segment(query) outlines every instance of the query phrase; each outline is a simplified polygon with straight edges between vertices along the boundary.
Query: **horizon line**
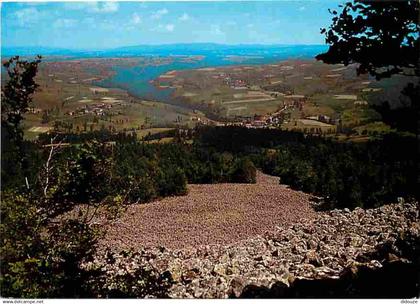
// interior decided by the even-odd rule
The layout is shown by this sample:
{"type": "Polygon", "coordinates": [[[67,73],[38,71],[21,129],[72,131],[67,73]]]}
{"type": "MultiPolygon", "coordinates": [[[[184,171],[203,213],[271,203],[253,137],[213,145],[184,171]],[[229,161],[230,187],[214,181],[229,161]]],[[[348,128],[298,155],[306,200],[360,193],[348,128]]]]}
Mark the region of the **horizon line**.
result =
{"type": "Polygon", "coordinates": [[[148,43],[142,44],[124,45],[107,48],[86,48],[58,47],[60,46],[54,47],[42,45],[30,45],[12,46],[8,46],[2,45],[0,49],[25,48],[43,48],[47,49],[68,50],[75,50],[79,51],[96,50],[94,51],[103,50],[110,50],[122,48],[133,47],[165,46],[186,45],[198,45],[203,44],[223,46],[328,46],[328,44],[314,43],[229,43],[207,42],[176,42],[174,43],[148,43]]]}

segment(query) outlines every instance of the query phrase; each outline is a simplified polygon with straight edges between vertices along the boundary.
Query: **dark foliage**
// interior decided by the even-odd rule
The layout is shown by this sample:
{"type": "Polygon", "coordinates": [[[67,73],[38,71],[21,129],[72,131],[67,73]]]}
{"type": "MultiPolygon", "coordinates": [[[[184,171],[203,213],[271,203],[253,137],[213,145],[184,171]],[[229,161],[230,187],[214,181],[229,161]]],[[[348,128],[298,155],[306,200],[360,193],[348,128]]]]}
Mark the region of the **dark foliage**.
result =
{"type": "Polygon", "coordinates": [[[53,132],[49,133],[41,133],[38,137],[37,143],[41,145],[45,145],[50,144],[51,139],[55,138],[57,142],[63,141],[64,142],[74,144],[79,144],[84,143],[90,141],[95,141],[103,143],[109,142],[130,142],[135,141],[136,137],[135,134],[117,133],[112,132],[106,129],[102,129],[89,132],[75,133],[57,133],[53,132]]]}
{"type": "Polygon", "coordinates": [[[222,151],[229,149],[240,155],[248,154],[258,167],[262,168],[264,172],[279,176],[282,182],[291,186],[296,189],[312,193],[324,197],[325,201],[324,208],[354,208],[358,206],[369,208],[376,207],[382,204],[396,201],[398,197],[416,196],[417,170],[417,140],[411,136],[389,135],[367,143],[341,143],[320,137],[306,136],[276,130],[250,129],[233,127],[229,128],[207,128],[201,130],[202,134],[198,136],[201,146],[214,147],[222,151]]]}
{"type": "Polygon", "coordinates": [[[412,101],[411,104],[400,107],[395,108],[391,108],[389,101],[384,102],[380,105],[374,105],[372,106],[376,111],[382,115],[382,120],[387,124],[394,128],[404,131],[417,133],[418,135],[418,130],[420,130],[419,119],[420,115],[419,110],[419,105],[418,100],[420,100],[420,84],[415,85],[411,83],[406,86],[402,92],[402,94],[408,97],[412,101]]]}
{"type": "Polygon", "coordinates": [[[79,189],[78,184],[85,184],[88,193],[80,193],[70,199],[60,193],[68,201],[88,201],[89,196],[104,199],[109,195],[120,195],[130,202],[147,202],[158,197],[184,194],[186,190],[186,183],[255,182],[255,164],[265,172],[279,176],[282,182],[300,190],[324,197],[324,208],[353,208],[359,206],[369,208],[396,201],[398,197],[412,197],[417,195],[415,190],[417,178],[416,167],[417,143],[415,137],[393,134],[365,143],[341,143],[330,139],[277,130],[251,129],[237,127],[219,128],[203,127],[196,130],[194,145],[178,143],[162,144],[148,144],[141,141],[124,139],[114,145],[104,145],[92,155],[79,164],[75,152],[82,146],[74,146],[63,154],[63,160],[72,158],[74,182],[61,189],[79,189]],[[109,168],[109,173],[96,172],[92,168],[109,168]]]}
{"type": "Polygon", "coordinates": [[[198,129],[196,137],[197,141],[201,148],[215,149],[219,151],[227,151],[233,153],[249,153],[260,150],[258,148],[269,148],[274,147],[285,142],[303,142],[307,136],[300,132],[287,131],[283,131],[275,129],[250,129],[239,127],[218,127],[214,128],[208,127],[202,127],[198,129]]]}
{"type": "Polygon", "coordinates": [[[91,259],[94,252],[97,238],[97,233],[94,228],[83,222],[72,220],[66,220],[54,223],[43,211],[39,206],[40,202],[36,202],[34,197],[29,197],[10,192],[2,193],[1,215],[2,221],[0,226],[1,232],[1,245],[0,254],[2,262],[1,267],[2,275],[0,281],[2,297],[33,298],[58,297],[85,297],[89,295],[89,289],[83,282],[93,274],[82,269],[81,264],[83,260],[91,259]]]}
{"type": "Polygon", "coordinates": [[[408,85],[402,92],[411,102],[403,107],[396,109],[391,109],[392,101],[387,101],[382,105],[374,108],[384,117],[384,121],[392,126],[404,131],[409,131],[418,135],[419,130],[418,118],[420,114],[420,86],[419,82],[420,72],[420,20],[419,1],[414,0],[396,1],[355,0],[339,6],[343,9],[340,13],[334,10],[330,11],[333,15],[331,27],[322,29],[320,33],[325,33],[326,43],[330,45],[326,53],[319,55],[315,58],[326,63],[333,64],[341,63],[346,65],[358,62],[358,74],[368,73],[378,79],[398,74],[416,77],[411,77],[413,82],[408,85]]]}
{"type": "Polygon", "coordinates": [[[11,57],[6,63],[3,64],[7,72],[8,80],[2,91],[2,100],[1,105],[2,115],[2,133],[12,142],[19,143],[22,139],[21,121],[23,120],[23,115],[27,112],[32,100],[32,95],[38,87],[34,80],[34,78],[37,72],[39,63],[41,62],[41,57],[38,56],[34,61],[30,62],[20,59],[19,56],[11,57]]]}
{"type": "MultiPolygon", "coordinates": [[[[170,195],[181,195],[187,192],[186,183],[198,183],[237,182],[251,183],[255,182],[255,167],[251,160],[245,160],[246,155],[235,155],[230,152],[218,151],[214,147],[206,146],[197,141],[194,145],[184,144],[181,139],[170,144],[149,144],[130,135],[122,134],[113,134],[106,132],[97,132],[84,134],[53,134],[43,135],[38,142],[39,146],[33,144],[32,153],[37,155],[44,163],[49,155],[51,138],[67,142],[67,138],[71,138],[69,146],[61,147],[54,157],[54,163],[50,178],[57,185],[49,195],[50,202],[62,206],[62,210],[68,210],[77,203],[102,202],[118,194],[128,202],[147,202],[153,199],[170,195]],[[59,174],[66,171],[67,175],[59,174]]],[[[20,176],[9,176],[14,183],[23,183],[20,176]]],[[[38,167],[33,167],[32,175],[36,175],[38,167]]]]}
{"type": "Polygon", "coordinates": [[[420,51],[419,46],[419,2],[414,0],[398,1],[355,0],[341,5],[342,9],[340,13],[332,11],[332,25],[327,29],[322,29],[320,33],[325,33],[326,41],[330,46],[326,53],[318,55],[316,59],[332,64],[342,63],[346,65],[359,62],[358,73],[369,73],[379,79],[410,70],[411,75],[420,75],[418,59],[420,51]]]}
{"type": "Polygon", "coordinates": [[[255,183],[256,181],[256,169],[252,161],[251,161],[247,158],[243,158],[245,159],[239,159],[235,164],[232,170],[231,175],[233,181],[240,183],[255,183]]]}
{"type": "MultiPolygon", "coordinates": [[[[21,126],[23,115],[27,112],[30,105],[32,96],[38,87],[34,80],[34,78],[37,72],[41,57],[37,57],[34,61],[30,62],[22,60],[17,56],[11,58],[6,62],[3,65],[7,73],[7,83],[2,87],[1,98],[1,139],[2,155],[1,159],[2,181],[2,185],[11,185],[16,180],[13,176],[19,176],[22,181],[26,178],[30,179],[34,177],[29,175],[28,169],[35,165],[38,159],[37,155],[33,153],[33,149],[32,144],[23,142],[23,132],[21,126]]],[[[24,187],[24,182],[19,184],[24,187]]]]}

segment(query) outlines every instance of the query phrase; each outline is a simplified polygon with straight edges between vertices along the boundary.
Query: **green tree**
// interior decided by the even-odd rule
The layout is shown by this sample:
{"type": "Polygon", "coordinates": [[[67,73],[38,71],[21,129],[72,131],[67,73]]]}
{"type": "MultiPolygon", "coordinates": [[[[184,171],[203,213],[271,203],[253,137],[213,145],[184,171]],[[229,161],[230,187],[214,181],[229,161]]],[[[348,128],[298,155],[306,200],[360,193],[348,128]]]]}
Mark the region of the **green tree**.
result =
{"type": "Polygon", "coordinates": [[[2,156],[1,160],[2,180],[2,186],[17,183],[21,185],[26,184],[23,180],[25,177],[28,185],[28,168],[31,160],[26,157],[25,149],[27,146],[23,141],[23,133],[21,123],[32,101],[32,96],[38,87],[34,79],[41,61],[40,55],[33,61],[22,60],[17,56],[11,58],[6,62],[3,65],[7,73],[7,83],[2,87],[1,98],[1,142],[2,156]]]}
{"type": "Polygon", "coordinates": [[[10,141],[18,143],[22,141],[23,135],[21,127],[21,122],[23,119],[23,115],[27,112],[32,101],[32,96],[38,87],[34,79],[41,61],[41,57],[37,56],[35,60],[30,62],[25,60],[21,60],[18,55],[11,58],[3,64],[7,72],[8,80],[2,91],[1,114],[1,120],[2,134],[4,133],[10,141]]]}
{"type": "Polygon", "coordinates": [[[256,168],[252,161],[247,158],[243,158],[238,160],[237,160],[233,167],[231,174],[231,180],[232,182],[243,183],[256,183],[256,168]]]}
{"type": "Polygon", "coordinates": [[[86,222],[71,219],[60,221],[55,221],[48,216],[43,200],[39,197],[11,192],[2,192],[1,214],[2,220],[0,226],[1,238],[0,257],[2,262],[1,267],[0,289],[3,297],[31,298],[46,297],[84,297],[89,296],[89,286],[85,284],[90,274],[81,268],[82,261],[93,257],[97,240],[97,230],[86,222]]]}
{"type": "Polygon", "coordinates": [[[320,32],[325,34],[326,42],[330,45],[327,52],[316,56],[316,58],[330,64],[342,63],[346,65],[354,63],[359,63],[358,73],[369,73],[379,79],[402,73],[406,75],[420,75],[419,64],[419,4],[418,0],[395,1],[354,0],[341,5],[342,12],[330,11],[333,16],[331,25],[328,29],[324,28],[320,32]]]}
{"type": "Polygon", "coordinates": [[[411,82],[401,93],[408,97],[411,103],[395,110],[390,108],[388,100],[379,106],[373,107],[382,115],[385,122],[401,130],[414,132],[418,135],[420,126],[418,119],[419,113],[420,87],[419,83],[420,71],[420,39],[419,0],[393,1],[355,0],[339,6],[343,9],[340,13],[330,10],[333,16],[331,27],[321,29],[321,33],[325,34],[326,42],[330,45],[327,52],[316,56],[317,59],[329,64],[340,64],[348,65],[354,63],[359,63],[357,70],[358,74],[368,73],[378,79],[386,78],[395,75],[414,76],[411,82]]]}
{"type": "Polygon", "coordinates": [[[41,123],[43,124],[47,124],[50,120],[49,115],[47,110],[44,110],[42,114],[42,118],[41,123]]]}
{"type": "MultiPolygon", "coordinates": [[[[21,123],[32,100],[32,95],[38,87],[34,80],[40,61],[40,56],[31,62],[21,60],[17,57],[12,57],[5,65],[8,80],[2,89],[2,113],[1,118],[2,140],[2,185],[0,210],[1,214],[0,233],[0,253],[1,265],[0,289],[3,297],[33,298],[38,297],[77,297],[89,295],[89,287],[86,283],[90,274],[81,267],[82,261],[92,258],[97,240],[97,230],[86,221],[53,217],[63,213],[63,202],[59,200],[55,202],[51,199],[50,191],[56,192],[61,178],[54,180],[51,175],[50,156],[43,170],[38,171],[39,167],[32,163],[39,153],[39,146],[24,141],[21,123]],[[14,184],[9,180],[18,180],[30,170],[35,171],[38,178],[30,186],[26,178],[27,190],[23,191],[20,183],[14,184]]],[[[67,174],[63,170],[62,175],[67,174]]]]}

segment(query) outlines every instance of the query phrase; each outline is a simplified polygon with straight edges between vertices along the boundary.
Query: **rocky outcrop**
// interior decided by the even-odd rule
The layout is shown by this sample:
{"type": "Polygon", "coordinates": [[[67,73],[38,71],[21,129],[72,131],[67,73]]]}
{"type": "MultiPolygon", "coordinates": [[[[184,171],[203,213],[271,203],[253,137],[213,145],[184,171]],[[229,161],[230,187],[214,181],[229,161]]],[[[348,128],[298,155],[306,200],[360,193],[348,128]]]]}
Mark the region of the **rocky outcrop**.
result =
{"type": "Polygon", "coordinates": [[[363,265],[353,265],[346,268],[340,275],[338,279],[329,278],[315,279],[299,278],[293,281],[290,285],[280,282],[276,282],[269,288],[264,286],[248,285],[242,291],[239,297],[244,298],[400,298],[408,298],[419,297],[420,293],[419,278],[420,269],[419,264],[415,264],[400,260],[391,261],[383,260],[380,268],[374,268],[363,265]]]}
{"type": "MultiPolygon", "coordinates": [[[[133,273],[139,267],[152,269],[159,280],[166,276],[168,284],[167,296],[178,298],[274,297],[365,297],[369,296],[376,297],[381,295],[369,294],[360,287],[372,285],[372,290],[380,291],[375,284],[383,281],[407,279],[405,293],[413,293],[417,283],[420,230],[418,203],[388,205],[375,209],[365,210],[358,208],[352,211],[345,209],[318,213],[314,219],[304,220],[287,228],[280,227],[259,237],[229,245],[201,246],[194,249],[170,250],[163,248],[145,248],[133,254],[121,253],[112,253],[114,263],[107,263],[104,257],[99,257],[93,263],[106,269],[105,285],[112,284],[114,274],[133,273]],[[392,275],[402,276],[396,278],[392,275]]],[[[389,290],[382,290],[384,295],[388,295],[389,290]]]]}

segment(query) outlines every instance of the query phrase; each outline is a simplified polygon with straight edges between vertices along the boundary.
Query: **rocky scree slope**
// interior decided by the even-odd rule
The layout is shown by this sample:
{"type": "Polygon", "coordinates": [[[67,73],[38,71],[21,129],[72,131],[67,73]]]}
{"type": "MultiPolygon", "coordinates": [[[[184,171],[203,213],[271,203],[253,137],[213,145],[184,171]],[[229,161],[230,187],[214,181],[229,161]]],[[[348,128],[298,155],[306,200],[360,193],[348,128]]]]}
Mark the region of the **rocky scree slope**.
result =
{"type": "MultiPolygon", "coordinates": [[[[338,282],[345,276],[353,278],[360,269],[378,271],[390,263],[402,263],[416,276],[419,263],[418,259],[420,234],[419,207],[418,202],[386,205],[376,209],[335,210],[319,213],[313,218],[301,221],[288,227],[279,227],[261,236],[229,245],[200,246],[194,249],[169,250],[163,247],[157,248],[146,248],[133,252],[103,253],[92,262],[88,263],[85,267],[100,266],[105,272],[104,287],[110,290],[117,287],[116,277],[135,275],[138,268],[146,269],[155,276],[157,282],[166,282],[160,291],[157,283],[154,288],[142,289],[144,282],[139,279],[138,286],[129,287],[138,291],[137,296],[156,297],[166,296],[176,298],[212,298],[274,296],[305,296],[306,293],[290,292],[298,283],[324,281],[338,282]]],[[[343,296],[350,295],[344,291],[343,296]]],[[[311,297],[317,294],[306,294],[311,297]]],[[[327,292],[319,296],[327,296],[327,292]]],[[[355,290],[354,295],[359,295],[355,290]]]]}
{"type": "Polygon", "coordinates": [[[133,204],[127,207],[122,217],[106,226],[106,235],[100,241],[100,248],[109,247],[120,250],[137,249],[148,247],[164,246],[173,250],[210,244],[229,244],[257,236],[278,225],[287,226],[303,218],[307,219],[314,217],[316,213],[311,205],[311,195],[298,191],[293,190],[286,186],[279,183],[279,177],[270,176],[257,171],[255,184],[226,183],[208,184],[188,184],[188,195],[167,197],[148,204],[133,204]]]}

